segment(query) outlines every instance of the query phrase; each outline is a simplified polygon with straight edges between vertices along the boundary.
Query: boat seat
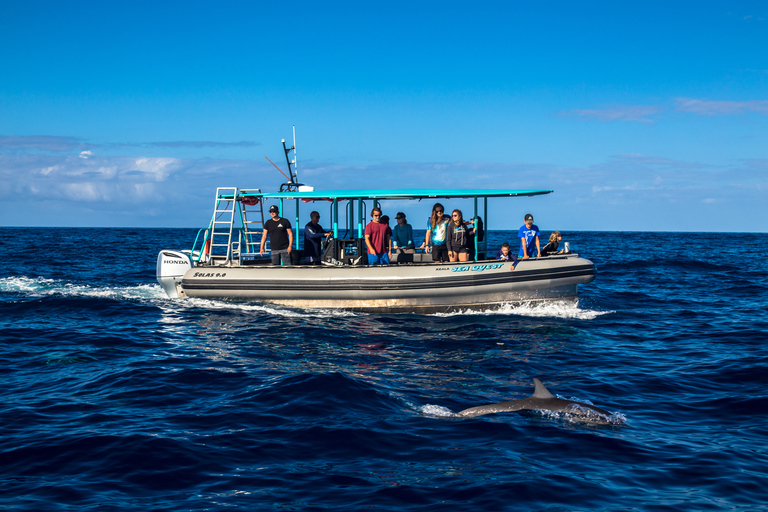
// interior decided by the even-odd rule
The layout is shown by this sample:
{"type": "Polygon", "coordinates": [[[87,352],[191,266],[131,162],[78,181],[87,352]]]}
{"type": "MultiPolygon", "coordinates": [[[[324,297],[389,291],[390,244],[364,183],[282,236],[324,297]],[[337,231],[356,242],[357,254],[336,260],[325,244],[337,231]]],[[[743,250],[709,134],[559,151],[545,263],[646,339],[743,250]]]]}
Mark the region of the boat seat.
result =
{"type": "Polygon", "coordinates": [[[427,253],[405,254],[398,253],[390,255],[390,263],[432,263],[432,255],[427,253]]]}

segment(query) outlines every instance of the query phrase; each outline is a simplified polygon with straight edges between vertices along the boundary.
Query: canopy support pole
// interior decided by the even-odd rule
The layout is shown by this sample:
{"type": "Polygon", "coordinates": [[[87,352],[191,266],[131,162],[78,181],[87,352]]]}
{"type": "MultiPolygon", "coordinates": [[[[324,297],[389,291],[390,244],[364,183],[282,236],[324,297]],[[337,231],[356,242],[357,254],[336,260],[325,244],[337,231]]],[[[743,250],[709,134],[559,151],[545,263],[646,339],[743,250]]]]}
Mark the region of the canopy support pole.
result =
{"type": "Polygon", "coordinates": [[[363,204],[363,199],[360,197],[358,205],[358,234],[357,238],[363,238],[363,223],[364,219],[363,204]]]}
{"type": "Polygon", "coordinates": [[[299,235],[298,237],[299,229],[299,201],[298,197],[295,201],[296,213],[296,218],[295,223],[296,229],[294,230],[295,248],[298,252],[299,248],[299,235]]]}
{"type": "Polygon", "coordinates": [[[338,238],[338,199],[334,197],[333,202],[333,215],[332,213],[333,221],[333,236],[334,238],[338,238]]]}

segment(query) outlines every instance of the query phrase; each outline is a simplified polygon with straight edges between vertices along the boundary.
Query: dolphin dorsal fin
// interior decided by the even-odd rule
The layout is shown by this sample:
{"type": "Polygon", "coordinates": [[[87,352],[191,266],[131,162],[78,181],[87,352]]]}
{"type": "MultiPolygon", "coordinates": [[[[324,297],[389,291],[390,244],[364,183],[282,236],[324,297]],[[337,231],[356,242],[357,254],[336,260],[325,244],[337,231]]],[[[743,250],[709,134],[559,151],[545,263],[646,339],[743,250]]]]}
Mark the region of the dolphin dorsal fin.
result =
{"type": "Polygon", "coordinates": [[[547,389],[537,378],[533,378],[534,383],[535,385],[535,389],[534,393],[531,397],[544,399],[555,398],[547,389]]]}

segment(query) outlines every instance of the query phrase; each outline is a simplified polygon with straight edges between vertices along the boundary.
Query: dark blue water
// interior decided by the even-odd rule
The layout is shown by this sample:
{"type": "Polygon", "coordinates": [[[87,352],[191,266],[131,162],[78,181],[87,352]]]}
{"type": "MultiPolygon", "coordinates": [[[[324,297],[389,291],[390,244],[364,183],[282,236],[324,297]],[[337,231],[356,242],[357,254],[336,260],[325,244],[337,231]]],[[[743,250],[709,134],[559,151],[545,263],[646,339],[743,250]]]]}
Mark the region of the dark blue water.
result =
{"type": "MultiPolygon", "coordinates": [[[[579,305],[513,306],[500,312],[433,316],[317,312],[220,301],[165,299],[154,279],[157,250],[190,246],[196,230],[102,229],[3,229],[0,233],[3,254],[0,281],[0,509],[7,510],[645,510],[766,510],[768,501],[768,271],[768,234],[565,233],[573,249],[597,263],[597,281],[581,288],[579,305]],[[529,396],[532,376],[540,378],[557,396],[593,403],[623,419],[625,425],[596,426],[557,414],[509,413],[461,420],[451,414],[470,406],[529,396]]],[[[491,245],[514,239],[513,233],[490,233],[491,245]]]]}

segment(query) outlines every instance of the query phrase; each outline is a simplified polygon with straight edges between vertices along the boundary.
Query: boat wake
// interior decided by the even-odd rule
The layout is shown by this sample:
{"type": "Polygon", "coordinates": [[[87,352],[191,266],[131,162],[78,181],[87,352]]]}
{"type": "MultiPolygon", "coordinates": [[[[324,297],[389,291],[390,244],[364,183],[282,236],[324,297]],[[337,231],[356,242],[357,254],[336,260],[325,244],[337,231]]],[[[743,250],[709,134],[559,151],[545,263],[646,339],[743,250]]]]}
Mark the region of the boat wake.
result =
{"type": "Polygon", "coordinates": [[[585,309],[579,309],[578,302],[566,301],[545,301],[541,302],[510,303],[502,305],[500,308],[483,310],[470,310],[448,313],[439,313],[434,315],[447,317],[458,315],[512,315],[532,317],[548,317],[572,319],[587,320],[591,320],[603,315],[615,312],[611,310],[605,311],[600,311],[585,309]]]}
{"type": "MultiPolygon", "coordinates": [[[[144,284],[132,286],[98,286],[70,283],[65,281],[40,277],[17,276],[0,278],[0,293],[17,294],[33,299],[48,296],[57,296],[91,298],[132,301],[147,301],[165,308],[222,310],[250,312],[260,312],[271,315],[296,318],[309,317],[340,317],[357,316],[355,312],[332,309],[298,309],[255,302],[238,302],[215,299],[190,298],[186,299],[169,299],[158,284],[144,284]]],[[[598,311],[578,308],[578,303],[567,301],[550,301],[507,304],[498,309],[470,310],[448,313],[438,313],[433,316],[447,317],[459,315],[512,315],[534,317],[548,317],[589,320],[614,311],[598,311]]]]}
{"type": "Polygon", "coordinates": [[[69,297],[99,298],[121,300],[162,299],[167,297],[157,284],[147,284],[132,286],[101,287],[88,285],[68,283],[58,280],[40,277],[32,278],[21,276],[0,278],[0,293],[20,294],[33,298],[58,295],[69,297]]]}
{"type": "Polygon", "coordinates": [[[341,310],[321,309],[296,309],[280,306],[255,302],[233,302],[215,299],[189,298],[185,299],[166,299],[179,307],[188,307],[211,310],[219,310],[251,312],[261,312],[266,314],[294,318],[316,317],[317,318],[338,317],[357,316],[353,312],[341,310]]]}
{"type": "Polygon", "coordinates": [[[296,318],[313,317],[332,317],[355,316],[352,312],[337,310],[301,310],[259,303],[231,302],[222,300],[193,298],[183,299],[170,299],[158,284],[145,284],[133,286],[97,286],[69,283],[65,281],[40,277],[17,276],[13,277],[0,278],[0,293],[21,296],[27,299],[33,299],[52,296],[90,298],[134,302],[147,302],[165,309],[173,309],[177,310],[194,309],[260,312],[270,315],[296,318]]]}

